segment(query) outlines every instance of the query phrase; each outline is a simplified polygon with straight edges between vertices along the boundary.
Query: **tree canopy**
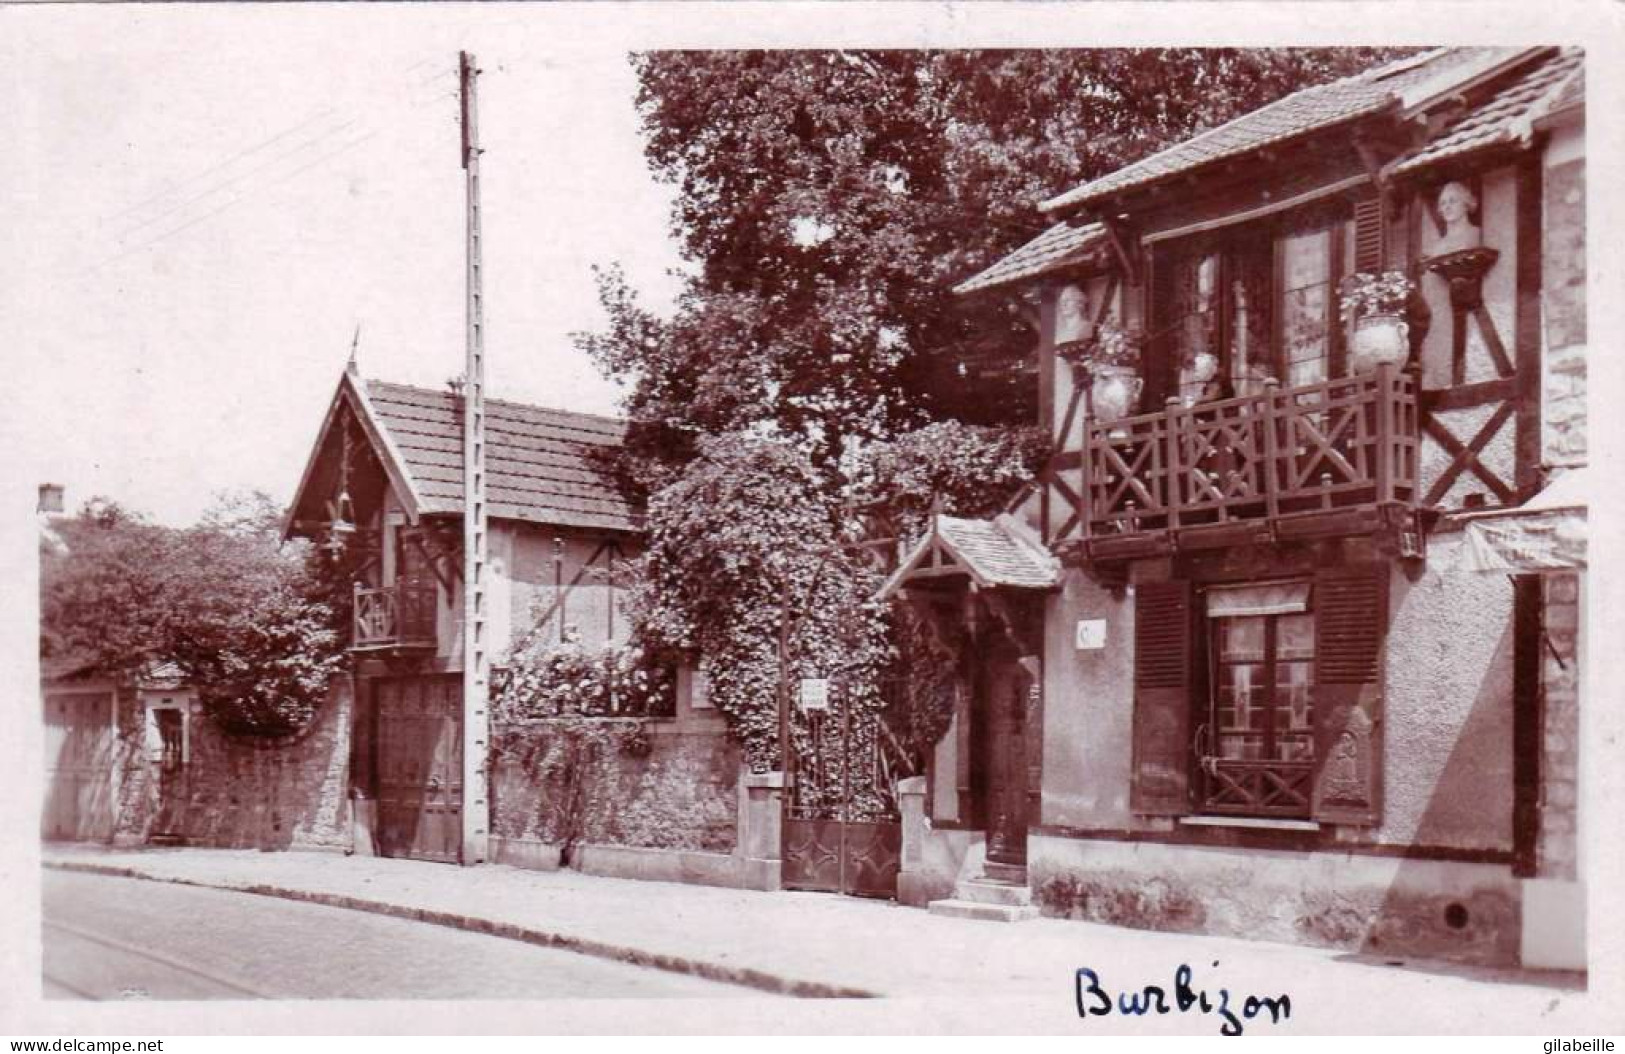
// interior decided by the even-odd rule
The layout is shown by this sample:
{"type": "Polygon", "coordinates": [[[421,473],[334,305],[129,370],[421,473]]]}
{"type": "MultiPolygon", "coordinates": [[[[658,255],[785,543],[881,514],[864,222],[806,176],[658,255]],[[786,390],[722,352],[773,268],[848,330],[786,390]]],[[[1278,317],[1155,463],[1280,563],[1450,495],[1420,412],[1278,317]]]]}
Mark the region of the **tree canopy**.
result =
{"type": "Polygon", "coordinates": [[[343,621],[347,613],[340,575],[327,574],[324,560],[303,543],[280,544],[280,512],[264,494],[224,496],[191,529],[160,526],[112,502],[94,501],[56,528],[66,550],[42,555],[41,600],[42,654],[46,657],[73,657],[115,676],[138,676],[156,664],[172,663],[195,689],[209,712],[228,730],[258,734],[283,734],[303,726],[325,697],[329,681],[344,663],[343,621]]]}
{"type": "Polygon", "coordinates": [[[671,229],[690,265],[674,315],[664,319],[644,309],[618,269],[600,271],[600,289],[610,326],[577,339],[609,374],[633,379],[626,405],[633,425],[627,448],[635,477],[652,487],[697,455],[700,437],[750,429],[769,430],[800,444],[833,481],[850,446],[944,417],[988,425],[1032,421],[1036,386],[1022,362],[1034,343],[1023,311],[1004,297],[953,299],[951,285],[1045,229],[1037,202],[1310,84],[1346,75],[1388,56],[1384,49],[1203,49],[988,51],[788,51],[660,52],[634,56],[647,157],[653,173],[677,189],[671,229]],[[1007,368],[968,375],[965,364],[990,360],[1007,368]]]}

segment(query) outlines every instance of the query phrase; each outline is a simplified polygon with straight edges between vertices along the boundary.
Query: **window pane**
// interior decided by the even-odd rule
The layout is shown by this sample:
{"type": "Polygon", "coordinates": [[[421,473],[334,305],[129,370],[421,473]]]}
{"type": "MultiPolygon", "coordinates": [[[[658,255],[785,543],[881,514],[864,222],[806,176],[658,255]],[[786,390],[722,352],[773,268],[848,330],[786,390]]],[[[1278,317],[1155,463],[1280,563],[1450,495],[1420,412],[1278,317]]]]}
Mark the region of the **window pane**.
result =
{"type": "Polygon", "coordinates": [[[1266,239],[1251,241],[1236,253],[1233,277],[1227,292],[1231,314],[1230,337],[1230,379],[1236,395],[1260,394],[1264,389],[1263,381],[1277,374],[1271,353],[1270,294],[1273,265],[1271,243],[1266,239]]]}
{"type": "Polygon", "coordinates": [[[1221,636],[1220,658],[1224,661],[1262,661],[1265,656],[1265,616],[1243,616],[1221,620],[1222,631],[1221,636]]]}
{"type": "Polygon", "coordinates": [[[1281,337],[1289,384],[1296,385],[1312,383],[1326,378],[1329,355],[1328,313],[1330,293],[1330,230],[1323,230],[1284,237],[1281,242],[1283,287],[1280,291],[1280,308],[1282,315],[1281,337]]]}
{"type": "Polygon", "coordinates": [[[1288,660],[1314,658],[1314,630],[1313,615],[1306,613],[1297,614],[1280,616],[1277,622],[1277,655],[1279,659],[1288,660]]]}

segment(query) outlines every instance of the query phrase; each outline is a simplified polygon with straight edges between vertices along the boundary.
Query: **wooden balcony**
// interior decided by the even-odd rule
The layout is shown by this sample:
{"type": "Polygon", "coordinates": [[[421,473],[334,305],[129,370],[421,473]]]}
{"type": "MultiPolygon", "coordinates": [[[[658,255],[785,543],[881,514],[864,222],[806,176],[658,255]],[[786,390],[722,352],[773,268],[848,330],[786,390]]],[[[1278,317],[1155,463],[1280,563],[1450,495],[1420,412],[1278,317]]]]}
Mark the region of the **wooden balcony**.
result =
{"type": "Polygon", "coordinates": [[[1262,393],[1187,407],[1172,399],[1165,411],[1089,426],[1084,437],[1081,523],[1085,551],[1090,559],[1130,558],[1180,548],[1218,547],[1260,540],[1355,533],[1391,523],[1389,509],[1413,509],[1418,499],[1419,418],[1415,380],[1385,365],[1375,373],[1284,389],[1271,381],[1262,393]]]}
{"type": "Polygon", "coordinates": [[[354,593],[352,651],[387,652],[433,651],[436,646],[436,613],[437,591],[435,585],[403,584],[380,588],[365,588],[357,583],[354,593]]]}

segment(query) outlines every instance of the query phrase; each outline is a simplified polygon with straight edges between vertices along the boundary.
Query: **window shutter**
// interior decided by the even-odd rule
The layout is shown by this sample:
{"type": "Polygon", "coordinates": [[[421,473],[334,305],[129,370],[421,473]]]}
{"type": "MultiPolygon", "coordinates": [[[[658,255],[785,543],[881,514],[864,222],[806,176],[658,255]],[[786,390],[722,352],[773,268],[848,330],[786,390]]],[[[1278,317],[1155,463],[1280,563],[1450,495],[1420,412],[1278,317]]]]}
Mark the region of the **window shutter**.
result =
{"type": "Polygon", "coordinates": [[[1136,586],[1134,665],[1135,688],[1131,809],[1139,815],[1181,815],[1189,811],[1190,710],[1194,683],[1192,589],[1187,581],[1141,583],[1136,586]]]}
{"type": "Polygon", "coordinates": [[[1386,256],[1385,238],[1386,234],[1381,198],[1373,193],[1370,197],[1355,201],[1353,206],[1354,232],[1354,267],[1357,272],[1379,272],[1383,269],[1386,256]]]}
{"type": "Polygon", "coordinates": [[[1370,826],[1379,822],[1381,813],[1382,751],[1382,670],[1387,622],[1388,567],[1381,565],[1325,571],[1317,578],[1313,600],[1316,625],[1315,755],[1317,760],[1313,797],[1313,817],[1320,822],[1370,826]]]}

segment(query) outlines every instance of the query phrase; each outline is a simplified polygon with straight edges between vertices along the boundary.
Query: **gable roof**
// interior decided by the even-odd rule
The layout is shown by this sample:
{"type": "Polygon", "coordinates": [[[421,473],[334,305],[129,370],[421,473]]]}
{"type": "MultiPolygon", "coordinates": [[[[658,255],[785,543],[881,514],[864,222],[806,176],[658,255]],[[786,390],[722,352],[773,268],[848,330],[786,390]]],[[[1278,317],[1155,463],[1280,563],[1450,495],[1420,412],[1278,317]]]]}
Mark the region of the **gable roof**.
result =
{"type": "Polygon", "coordinates": [[[943,571],[924,567],[935,552],[947,556],[951,570],[965,574],[981,588],[1010,588],[1042,590],[1054,589],[1061,583],[1060,563],[1018,519],[1005,513],[991,519],[967,519],[938,514],[933,517],[932,528],[913,548],[880,591],[881,598],[891,597],[907,585],[916,570],[928,570],[934,575],[943,571]]]}
{"type": "Polygon", "coordinates": [[[1413,172],[1445,160],[1497,145],[1527,142],[1532,134],[1534,123],[1568,101],[1570,93],[1583,91],[1583,51],[1578,48],[1567,48],[1530,67],[1485,101],[1461,114],[1422,149],[1396,166],[1395,171],[1401,173],[1413,172]]]}
{"type": "MultiPolygon", "coordinates": [[[[618,419],[491,399],[486,402],[488,513],[494,518],[630,532],[641,529],[641,516],[592,459],[593,453],[620,446],[626,423],[618,419]]],[[[371,408],[396,449],[418,498],[418,514],[463,512],[463,462],[461,397],[451,393],[371,379],[364,385],[371,408]]]]}
{"type": "MultiPolygon", "coordinates": [[[[599,453],[617,448],[624,439],[625,421],[489,398],[486,403],[487,502],[490,517],[539,524],[634,533],[642,529],[642,512],[629,502],[595,459],[599,453]]],[[[425,515],[460,515],[463,510],[463,450],[461,397],[448,390],[434,390],[380,380],[364,381],[348,370],[341,379],[292,502],[285,533],[294,534],[295,517],[319,475],[318,467],[343,407],[349,406],[405,508],[415,518],[425,515]]]]}
{"type": "Polygon", "coordinates": [[[1395,107],[1406,107],[1461,87],[1526,54],[1530,49],[1477,47],[1440,48],[1368,70],[1353,76],[1299,91],[1143,159],[1041,203],[1041,212],[1056,212],[1091,203],[1112,194],[1144,186],[1228,158],[1395,107]]]}
{"type": "Polygon", "coordinates": [[[1108,241],[1104,226],[1098,222],[1076,227],[1063,222],[1054,225],[1036,238],[1003,257],[984,270],[954,287],[953,292],[959,295],[990,289],[1038,276],[1082,261],[1107,246],[1108,241]]]}

